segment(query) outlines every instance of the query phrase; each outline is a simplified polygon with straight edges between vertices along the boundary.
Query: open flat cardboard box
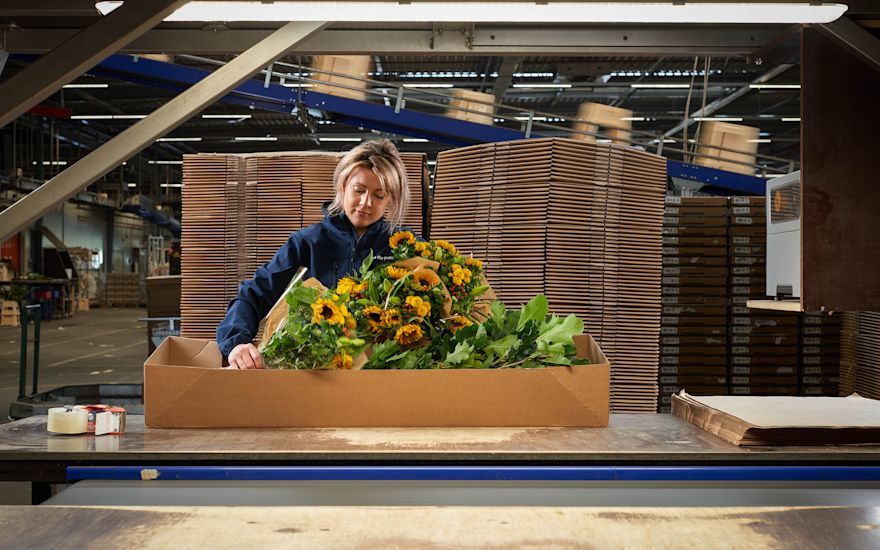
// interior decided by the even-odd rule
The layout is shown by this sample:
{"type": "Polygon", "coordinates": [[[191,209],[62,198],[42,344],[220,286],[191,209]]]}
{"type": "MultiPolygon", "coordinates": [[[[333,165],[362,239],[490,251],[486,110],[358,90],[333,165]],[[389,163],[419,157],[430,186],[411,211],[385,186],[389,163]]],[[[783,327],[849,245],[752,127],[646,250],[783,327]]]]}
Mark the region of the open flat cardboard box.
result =
{"type": "Polygon", "coordinates": [[[167,338],[146,361],[144,367],[145,424],[150,428],[405,427],[514,427],[536,426],[599,427],[608,425],[609,405],[609,361],[590,335],[575,336],[578,354],[591,360],[591,365],[535,369],[377,370],[233,370],[221,368],[221,352],[214,341],[173,337],[167,338]]]}

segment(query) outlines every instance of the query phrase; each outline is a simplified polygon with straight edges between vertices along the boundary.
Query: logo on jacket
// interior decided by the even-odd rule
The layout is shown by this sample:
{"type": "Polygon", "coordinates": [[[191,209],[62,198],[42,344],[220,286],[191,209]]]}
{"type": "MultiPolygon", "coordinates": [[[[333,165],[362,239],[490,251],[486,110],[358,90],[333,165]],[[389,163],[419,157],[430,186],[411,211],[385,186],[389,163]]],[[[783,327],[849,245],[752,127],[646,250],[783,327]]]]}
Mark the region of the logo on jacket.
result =
{"type": "Polygon", "coordinates": [[[388,256],[376,255],[375,258],[378,261],[390,261],[394,259],[394,257],[392,256],[388,256]]]}

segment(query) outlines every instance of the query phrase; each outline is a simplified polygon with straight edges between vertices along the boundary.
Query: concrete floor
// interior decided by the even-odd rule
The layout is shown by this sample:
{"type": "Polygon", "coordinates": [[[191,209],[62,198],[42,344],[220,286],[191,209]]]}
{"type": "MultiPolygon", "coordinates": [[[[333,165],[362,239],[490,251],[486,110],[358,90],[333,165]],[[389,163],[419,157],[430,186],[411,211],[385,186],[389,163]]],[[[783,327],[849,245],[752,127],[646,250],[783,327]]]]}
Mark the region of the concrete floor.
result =
{"type": "MultiPolygon", "coordinates": [[[[117,309],[95,309],[74,314],[73,318],[41,323],[41,336],[39,380],[38,391],[46,391],[66,385],[104,383],[141,383],[143,379],[143,364],[148,352],[146,323],[137,320],[146,316],[146,310],[138,308],[121,308],[117,309]]],[[[0,423],[7,421],[10,403],[18,396],[19,363],[21,328],[0,327],[0,423]]],[[[30,483],[0,482],[0,505],[17,504],[30,504],[30,483]]],[[[30,326],[28,356],[29,374],[26,389],[30,393],[33,350],[33,327],[30,326]]]]}

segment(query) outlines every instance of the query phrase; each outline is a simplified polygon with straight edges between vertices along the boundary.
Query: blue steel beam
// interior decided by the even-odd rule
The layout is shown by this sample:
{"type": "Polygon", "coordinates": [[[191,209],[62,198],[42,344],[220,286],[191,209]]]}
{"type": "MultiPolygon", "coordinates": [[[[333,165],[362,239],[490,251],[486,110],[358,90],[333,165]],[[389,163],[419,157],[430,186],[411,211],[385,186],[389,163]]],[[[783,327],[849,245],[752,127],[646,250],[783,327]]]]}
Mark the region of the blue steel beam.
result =
{"type": "Polygon", "coordinates": [[[667,160],[667,176],[705,184],[708,188],[704,187],[701,191],[712,191],[717,188],[722,191],[764,196],[766,184],[764,179],[752,176],[670,160],[667,160]]]}
{"type": "Polygon", "coordinates": [[[310,467],[136,466],[123,466],[89,467],[71,466],[66,469],[69,482],[89,479],[112,480],[142,480],[141,471],[148,469],[158,474],[155,480],[275,480],[314,481],[589,481],[720,481],[743,482],[768,481],[831,481],[836,482],[851,481],[880,482],[880,467],[847,467],[705,466],[680,467],[622,466],[596,467],[518,467],[510,466],[488,467],[345,467],[338,466],[310,467]]]}

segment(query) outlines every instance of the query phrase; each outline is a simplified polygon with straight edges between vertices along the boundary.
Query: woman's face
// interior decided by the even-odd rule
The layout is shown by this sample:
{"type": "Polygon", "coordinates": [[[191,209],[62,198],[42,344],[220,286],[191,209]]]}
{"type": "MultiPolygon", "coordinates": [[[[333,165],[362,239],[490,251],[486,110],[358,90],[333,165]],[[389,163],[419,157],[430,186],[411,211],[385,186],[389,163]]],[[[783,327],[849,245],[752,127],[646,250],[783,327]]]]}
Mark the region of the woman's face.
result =
{"type": "Polygon", "coordinates": [[[368,228],[383,216],[389,197],[387,193],[382,189],[378,176],[370,169],[363,167],[359,167],[352,172],[344,187],[343,207],[347,216],[359,235],[363,234],[368,228]]]}

